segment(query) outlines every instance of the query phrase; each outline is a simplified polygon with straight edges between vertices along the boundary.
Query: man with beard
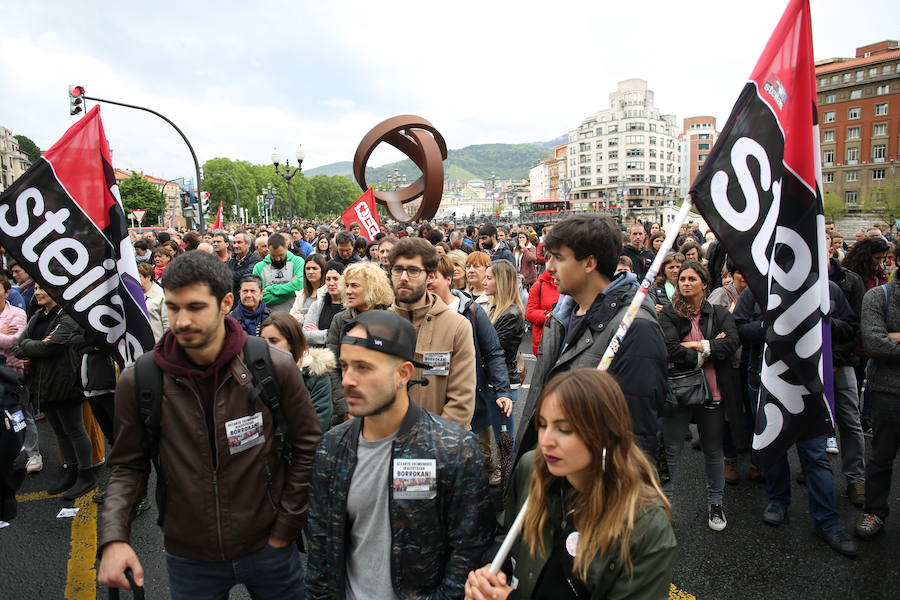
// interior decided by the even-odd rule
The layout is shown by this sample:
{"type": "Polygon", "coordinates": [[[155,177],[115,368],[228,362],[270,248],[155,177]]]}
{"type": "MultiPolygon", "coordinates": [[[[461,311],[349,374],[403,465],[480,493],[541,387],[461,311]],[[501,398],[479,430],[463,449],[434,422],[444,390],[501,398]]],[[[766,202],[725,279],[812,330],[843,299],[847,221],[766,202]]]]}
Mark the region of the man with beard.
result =
{"type": "Polygon", "coordinates": [[[482,250],[490,255],[492,260],[497,260],[504,259],[509,261],[514,265],[516,264],[513,255],[504,242],[498,240],[498,230],[493,224],[487,224],[482,226],[478,233],[479,239],[479,244],[482,250]]]}
{"type": "Polygon", "coordinates": [[[231,272],[219,258],[204,252],[188,252],[172,261],[162,279],[171,326],[157,345],[151,357],[161,371],[156,458],[144,442],[149,430],[142,419],[134,365],[125,369],[116,388],[116,440],[109,459],[111,470],[98,530],[98,545],[101,557],[98,578],[100,584],[127,589],[125,569],[130,568],[138,585],[145,583],[142,565],[129,543],[131,525],[148,483],[151,460],[158,458],[157,493],[169,580],[169,595],[174,600],[227,597],[229,588],[242,582],[256,599],[303,597],[303,571],[295,542],[304,525],[312,458],[321,433],[319,422],[292,355],[277,349],[269,349],[269,362],[281,393],[280,410],[290,462],[282,460],[276,441],[275,413],[260,400],[242,350],[249,337],[228,314],[233,304],[231,272]]]}
{"type": "Polygon", "coordinates": [[[620,256],[624,256],[630,259],[632,263],[632,270],[639,283],[643,281],[647,271],[653,262],[654,256],[653,252],[648,249],[644,246],[644,241],[646,233],[643,226],[639,224],[635,224],[631,226],[630,235],[630,243],[624,246],[619,253],[620,256]]]}
{"type": "Polygon", "coordinates": [[[316,451],[310,493],[307,597],[311,600],[342,598],[349,600],[400,598],[461,598],[468,570],[475,567],[491,540],[493,519],[487,477],[476,438],[457,425],[430,414],[410,400],[409,387],[416,382],[414,370],[430,366],[415,361],[416,333],[410,322],[390,312],[370,309],[354,318],[341,342],[340,355],[344,390],[352,419],[328,431],[316,451]]]}
{"type": "Polygon", "coordinates": [[[359,255],[354,250],[354,245],[355,239],[352,233],[348,231],[339,231],[334,239],[336,250],[336,254],[333,259],[341,263],[346,267],[360,260],[359,255]]]}
{"type": "Polygon", "coordinates": [[[292,307],[296,297],[296,292],[303,289],[304,265],[304,259],[288,251],[287,241],[282,233],[272,234],[268,239],[269,254],[254,266],[253,273],[263,281],[263,293],[262,300],[272,312],[289,312],[292,307]]]}
{"type": "Polygon", "coordinates": [[[417,334],[416,350],[428,367],[416,375],[427,379],[428,385],[410,390],[410,398],[422,408],[468,428],[474,413],[476,384],[475,354],[472,328],[466,318],[451,310],[440,297],[427,291],[427,284],[437,276],[438,255],[434,247],[422,238],[409,237],[399,240],[390,253],[390,274],[396,300],[391,310],[413,324],[417,334]]]}

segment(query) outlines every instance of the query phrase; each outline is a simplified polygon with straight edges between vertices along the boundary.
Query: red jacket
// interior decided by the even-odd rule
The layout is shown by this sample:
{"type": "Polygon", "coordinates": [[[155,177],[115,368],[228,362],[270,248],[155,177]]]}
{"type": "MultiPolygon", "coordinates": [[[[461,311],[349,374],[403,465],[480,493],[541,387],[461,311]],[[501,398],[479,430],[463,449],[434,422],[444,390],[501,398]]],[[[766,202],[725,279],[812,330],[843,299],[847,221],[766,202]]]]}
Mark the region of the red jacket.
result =
{"type": "Polygon", "coordinates": [[[559,298],[560,294],[554,281],[548,272],[544,270],[530,290],[524,319],[533,325],[532,330],[533,341],[532,346],[533,354],[538,355],[544,324],[559,298]]]}

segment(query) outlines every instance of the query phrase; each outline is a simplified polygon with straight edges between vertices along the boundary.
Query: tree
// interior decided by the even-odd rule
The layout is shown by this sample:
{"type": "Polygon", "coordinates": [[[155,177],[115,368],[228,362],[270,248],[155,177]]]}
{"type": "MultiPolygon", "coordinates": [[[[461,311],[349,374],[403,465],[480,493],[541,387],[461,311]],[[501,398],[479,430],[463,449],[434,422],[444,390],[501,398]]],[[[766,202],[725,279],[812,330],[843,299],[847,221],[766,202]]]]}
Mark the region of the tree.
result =
{"type": "Polygon", "coordinates": [[[132,173],[129,178],[119,183],[119,191],[126,215],[129,216],[132,210],[146,210],[142,224],[148,226],[159,222],[159,217],[164,209],[164,194],[159,188],[136,173],[132,173]]]}
{"type": "Polygon", "coordinates": [[[824,213],[827,219],[834,221],[841,219],[847,212],[847,207],[844,201],[833,190],[825,193],[823,201],[824,205],[824,213]]]}
{"type": "Polygon", "coordinates": [[[42,153],[39,147],[29,138],[23,135],[14,135],[13,137],[17,140],[20,151],[25,154],[31,164],[34,164],[38,159],[42,153]]]}

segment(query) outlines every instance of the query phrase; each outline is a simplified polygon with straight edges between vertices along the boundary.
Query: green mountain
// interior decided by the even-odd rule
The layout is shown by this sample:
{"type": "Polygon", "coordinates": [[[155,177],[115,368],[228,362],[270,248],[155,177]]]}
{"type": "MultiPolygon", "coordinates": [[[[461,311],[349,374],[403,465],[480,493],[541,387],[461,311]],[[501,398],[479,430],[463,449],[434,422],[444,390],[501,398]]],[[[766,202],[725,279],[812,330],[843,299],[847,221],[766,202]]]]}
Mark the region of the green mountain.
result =
{"type": "MultiPolygon", "coordinates": [[[[536,164],[561,138],[545,142],[517,144],[479,144],[448,151],[448,158],[445,162],[445,177],[456,180],[488,179],[493,175],[500,179],[526,179],[530,168],[536,164]]],[[[395,168],[410,181],[420,177],[420,171],[409,159],[376,167],[367,167],[366,172],[367,183],[387,183],[395,168]]],[[[314,168],[304,172],[309,177],[321,174],[345,176],[352,179],[352,162],[343,161],[314,168]]]]}

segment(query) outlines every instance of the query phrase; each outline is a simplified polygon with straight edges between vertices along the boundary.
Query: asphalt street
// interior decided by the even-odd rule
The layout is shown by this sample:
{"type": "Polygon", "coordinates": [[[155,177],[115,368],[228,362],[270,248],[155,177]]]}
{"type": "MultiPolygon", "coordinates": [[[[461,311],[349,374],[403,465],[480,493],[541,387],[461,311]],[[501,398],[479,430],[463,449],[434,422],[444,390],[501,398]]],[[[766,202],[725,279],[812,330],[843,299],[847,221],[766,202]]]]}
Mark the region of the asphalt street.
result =
{"type": "MultiPolygon", "coordinates": [[[[707,525],[702,454],[685,447],[680,481],[676,482],[673,522],[680,549],[670,598],[729,599],[798,599],[864,598],[871,600],[900,597],[896,587],[900,572],[900,518],[888,519],[885,532],[873,541],[861,543],[862,555],[855,559],[840,557],[815,536],[807,508],[806,488],[794,482],[788,522],[777,530],[762,523],[760,517],[766,501],[762,484],[743,481],[726,489],[725,510],[729,526],[722,532],[713,532],[707,525]]],[[[74,518],[56,518],[60,508],[74,505],[41,492],[51,486],[58,472],[53,434],[45,420],[39,423],[45,470],[27,479],[20,493],[19,516],[0,532],[0,600],[83,600],[108,597],[106,590],[95,586],[96,522],[97,508],[87,496],[73,504],[81,509],[74,518]]],[[[147,598],[160,599],[168,597],[162,542],[154,508],[136,517],[131,540],[145,569],[147,598]]],[[[850,531],[859,512],[843,494],[845,483],[840,473],[835,478],[835,495],[845,528],[850,531]]],[[[900,509],[900,464],[896,464],[891,499],[894,510],[900,509]]],[[[250,597],[242,587],[234,588],[231,597],[239,600],[250,597]]],[[[746,476],[748,456],[741,456],[741,470],[746,476]]],[[[840,472],[839,457],[831,457],[836,474],[840,472]]],[[[530,353],[530,338],[522,343],[522,352],[530,353]]],[[[794,472],[800,467],[792,450],[791,463],[794,472]]],[[[105,478],[105,466],[97,470],[105,478]]]]}

